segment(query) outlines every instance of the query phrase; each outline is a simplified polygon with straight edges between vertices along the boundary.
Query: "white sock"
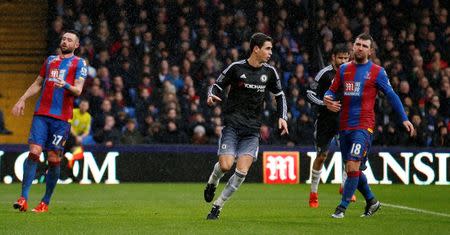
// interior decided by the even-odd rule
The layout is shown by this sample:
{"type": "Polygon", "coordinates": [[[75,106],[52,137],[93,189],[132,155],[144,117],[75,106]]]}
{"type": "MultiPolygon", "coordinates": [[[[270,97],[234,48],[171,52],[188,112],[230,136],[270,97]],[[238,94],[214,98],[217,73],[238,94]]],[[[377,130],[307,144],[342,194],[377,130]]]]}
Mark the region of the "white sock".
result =
{"type": "Polygon", "coordinates": [[[209,184],[214,184],[216,186],[218,185],[221,178],[222,178],[224,174],[225,173],[221,171],[220,165],[218,161],[214,166],[214,168],[209,178],[208,183],[209,184]]]}
{"type": "Polygon", "coordinates": [[[311,174],[312,175],[311,178],[311,192],[317,193],[318,189],[318,187],[320,179],[321,170],[319,171],[315,171],[317,170],[312,169],[311,174]]]}
{"type": "Polygon", "coordinates": [[[246,174],[247,173],[241,172],[236,169],[234,174],[230,178],[227,184],[219,197],[213,204],[218,206],[223,207],[224,204],[240,186],[243,182],[245,180],[246,174]]]}

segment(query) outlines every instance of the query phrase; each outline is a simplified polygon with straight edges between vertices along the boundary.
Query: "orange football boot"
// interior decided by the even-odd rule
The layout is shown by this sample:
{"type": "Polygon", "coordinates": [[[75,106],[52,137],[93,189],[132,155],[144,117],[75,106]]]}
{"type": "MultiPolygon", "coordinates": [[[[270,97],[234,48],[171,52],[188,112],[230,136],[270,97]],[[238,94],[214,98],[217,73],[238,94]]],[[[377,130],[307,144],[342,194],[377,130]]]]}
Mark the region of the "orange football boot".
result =
{"type": "Polygon", "coordinates": [[[44,202],[41,201],[32,211],[37,213],[41,213],[48,212],[48,205],[44,202]]]}
{"type": "Polygon", "coordinates": [[[24,197],[20,197],[17,201],[17,202],[14,203],[13,206],[14,209],[18,209],[21,212],[26,212],[28,208],[28,205],[26,199],[24,197]]]}
{"type": "Polygon", "coordinates": [[[312,208],[318,208],[319,206],[318,197],[318,193],[310,192],[309,202],[309,206],[312,208]]]}

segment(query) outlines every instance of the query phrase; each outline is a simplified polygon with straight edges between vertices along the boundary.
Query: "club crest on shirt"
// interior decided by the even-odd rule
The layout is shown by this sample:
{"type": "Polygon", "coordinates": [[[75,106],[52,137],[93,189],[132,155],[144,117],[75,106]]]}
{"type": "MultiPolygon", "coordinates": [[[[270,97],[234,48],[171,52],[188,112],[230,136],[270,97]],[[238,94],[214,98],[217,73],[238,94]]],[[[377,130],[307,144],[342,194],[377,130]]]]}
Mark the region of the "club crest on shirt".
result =
{"type": "Polygon", "coordinates": [[[260,79],[262,83],[263,81],[265,83],[267,80],[267,76],[268,75],[265,74],[261,75],[260,79]]]}

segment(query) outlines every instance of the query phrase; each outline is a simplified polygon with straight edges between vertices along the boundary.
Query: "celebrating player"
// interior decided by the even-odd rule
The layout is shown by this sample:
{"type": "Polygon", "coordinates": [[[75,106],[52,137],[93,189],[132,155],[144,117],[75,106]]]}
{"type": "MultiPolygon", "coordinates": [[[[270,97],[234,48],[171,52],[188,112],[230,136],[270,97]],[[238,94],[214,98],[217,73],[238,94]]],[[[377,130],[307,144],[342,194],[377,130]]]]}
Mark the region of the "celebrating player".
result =
{"type": "Polygon", "coordinates": [[[83,86],[87,73],[86,64],[84,60],[74,55],[74,50],[79,47],[79,34],[75,31],[68,31],[63,34],[60,44],[61,55],[49,56],[43,65],[37,78],[15,105],[12,110],[13,115],[19,116],[24,114],[25,102],[28,98],[40,92],[40,96],[36,105],[28,142],[30,150],[28,157],[24,164],[24,171],[21,196],[13,206],[17,210],[25,212],[28,207],[27,201],[31,184],[35,177],[36,170],[42,150],[47,150],[48,157],[47,161],[49,166],[46,179],[46,192],[40,203],[31,211],[38,212],[47,212],[49,203],[60,174],[60,163],[63,146],[67,138],[70,131],[70,125],[68,121],[72,116],[74,97],[81,94],[83,86]]]}
{"type": "MultiPolygon", "coordinates": [[[[339,124],[339,112],[333,112],[327,109],[323,102],[323,96],[330,86],[338,67],[348,61],[350,56],[348,48],[344,44],[339,44],[333,49],[331,57],[331,64],[319,71],[309,89],[307,92],[307,96],[310,102],[317,105],[317,119],[315,123],[315,131],[314,133],[317,156],[313,163],[311,174],[311,188],[309,202],[309,206],[316,209],[319,205],[318,196],[318,187],[320,179],[321,170],[328,155],[328,148],[333,138],[337,135],[339,124]]],[[[346,176],[344,172],[343,183],[345,181],[346,176]]],[[[351,199],[356,201],[356,198],[351,199]]]]}
{"type": "Polygon", "coordinates": [[[215,165],[204,192],[204,198],[206,202],[211,202],[214,197],[216,188],[220,180],[226,172],[230,170],[236,160],[236,168],[234,173],[229,180],[218,199],[214,202],[210,213],[208,214],[207,219],[218,219],[220,211],[224,204],[240,186],[245,179],[247,173],[253,162],[257,160],[259,144],[259,131],[261,124],[261,116],[266,88],[275,95],[277,103],[277,108],[279,116],[278,123],[278,127],[281,131],[281,135],[288,134],[287,119],[287,110],[286,99],[277,72],[274,67],[267,64],[272,52],[272,38],[262,33],[255,33],[251,38],[250,42],[251,54],[248,59],[235,62],[228,66],[217,79],[216,83],[210,87],[207,100],[208,105],[212,105],[221,100],[220,96],[229,85],[230,87],[227,101],[224,108],[224,126],[221,137],[218,144],[218,152],[219,160],[215,165]]]}
{"type": "Polygon", "coordinates": [[[366,200],[366,206],[362,217],[371,216],[381,207],[381,203],[376,199],[367,182],[367,178],[361,170],[366,169],[365,164],[367,160],[367,154],[370,150],[375,122],[374,104],[376,96],[379,90],[383,91],[394,109],[400,115],[403,125],[412,136],[414,129],[413,124],[409,121],[398,96],[393,90],[389,82],[385,69],[373,63],[369,58],[373,51],[374,41],[372,37],[368,34],[363,33],[358,36],[353,44],[354,60],[340,66],[329,90],[325,93],[324,102],[328,109],[332,111],[337,112],[341,109],[339,128],[340,146],[342,155],[345,162],[347,177],[344,186],[341,202],[332,215],[333,218],[343,218],[352,196],[358,188],[366,200]],[[336,95],[339,90],[343,92],[342,107],[340,102],[336,100],[336,95]]]}

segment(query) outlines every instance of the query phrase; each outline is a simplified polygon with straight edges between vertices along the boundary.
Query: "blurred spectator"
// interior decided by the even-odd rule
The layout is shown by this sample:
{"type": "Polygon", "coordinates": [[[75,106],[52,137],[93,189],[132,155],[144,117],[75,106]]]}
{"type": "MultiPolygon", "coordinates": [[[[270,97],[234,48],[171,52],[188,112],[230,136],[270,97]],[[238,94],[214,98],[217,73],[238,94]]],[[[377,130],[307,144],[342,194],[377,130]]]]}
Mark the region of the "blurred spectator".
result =
{"type": "Polygon", "coordinates": [[[103,128],[95,133],[94,138],[94,139],[97,143],[102,144],[108,147],[119,144],[120,138],[120,132],[115,126],[115,121],[114,117],[110,115],[106,115],[105,118],[105,123],[103,128]]]}
{"type": "Polygon", "coordinates": [[[13,133],[5,127],[4,116],[3,117],[3,113],[0,109],[0,135],[10,135],[13,133]]]}
{"type": "Polygon", "coordinates": [[[136,125],[136,121],[133,119],[128,119],[125,125],[125,127],[120,138],[120,142],[121,144],[130,145],[134,145],[143,143],[143,138],[139,131],[137,130],[136,125]]]}

